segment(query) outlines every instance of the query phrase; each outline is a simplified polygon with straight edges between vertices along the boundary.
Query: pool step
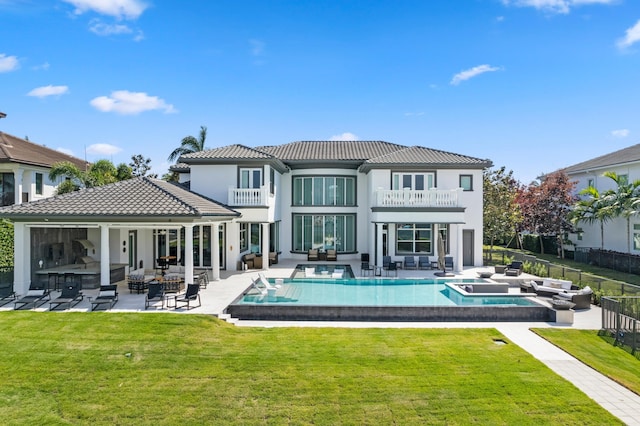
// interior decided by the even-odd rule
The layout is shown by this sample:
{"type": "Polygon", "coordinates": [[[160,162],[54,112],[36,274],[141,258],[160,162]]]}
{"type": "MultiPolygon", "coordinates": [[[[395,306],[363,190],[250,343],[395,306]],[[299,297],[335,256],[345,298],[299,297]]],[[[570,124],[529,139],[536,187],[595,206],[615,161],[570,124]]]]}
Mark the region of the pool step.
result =
{"type": "Polygon", "coordinates": [[[282,289],[281,287],[281,294],[277,295],[284,299],[293,301],[297,301],[299,298],[301,292],[301,288],[297,286],[285,285],[284,284],[282,289]]]}
{"type": "Polygon", "coordinates": [[[238,321],[238,319],[234,318],[230,315],[225,313],[222,313],[217,315],[218,318],[228,323],[232,324],[236,324],[238,321]]]}

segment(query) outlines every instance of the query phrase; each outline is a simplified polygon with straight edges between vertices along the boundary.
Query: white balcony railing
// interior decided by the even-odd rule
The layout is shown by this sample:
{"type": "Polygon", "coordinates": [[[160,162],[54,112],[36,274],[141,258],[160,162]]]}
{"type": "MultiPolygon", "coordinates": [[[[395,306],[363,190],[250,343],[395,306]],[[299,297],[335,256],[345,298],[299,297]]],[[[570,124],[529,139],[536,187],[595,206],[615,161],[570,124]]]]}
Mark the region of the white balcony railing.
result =
{"type": "Polygon", "coordinates": [[[268,186],[263,186],[259,188],[239,188],[229,187],[228,196],[228,206],[268,206],[268,186]]]}
{"type": "Polygon", "coordinates": [[[375,207],[459,207],[459,198],[463,188],[448,190],[440,190],[436,189],[422,190],[412,190],[408,189],[398,190],[387,190],[380,188],[375,192],[375,207]]]}

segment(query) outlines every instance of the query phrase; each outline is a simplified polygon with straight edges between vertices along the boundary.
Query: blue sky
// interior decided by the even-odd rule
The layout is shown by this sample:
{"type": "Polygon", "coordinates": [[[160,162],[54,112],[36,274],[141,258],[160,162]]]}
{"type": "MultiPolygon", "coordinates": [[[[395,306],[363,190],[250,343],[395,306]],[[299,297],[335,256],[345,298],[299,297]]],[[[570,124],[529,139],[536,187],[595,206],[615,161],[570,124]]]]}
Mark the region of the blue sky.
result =
{"type": "Polygon", "coordinates": [[[359,139],[387,141],[411,146],[419,145],[492,160],[496,167],[505,166],[524,184],[544,173],[640,142],[640,2],[636,0],[532,0],[260,1],[78,0],[0,0],[0,111],[8,115],[0,121],[0,130],[93,161],[102,158],[128,163],[132,155],[141,154],[152,159],[153,170],[161,175],[168,170],[167,155],[188,135],[197,135],[201,124],[208,127],[207,148],[238,143],[250,146],[281,144],[297,140],[359,139]]]}

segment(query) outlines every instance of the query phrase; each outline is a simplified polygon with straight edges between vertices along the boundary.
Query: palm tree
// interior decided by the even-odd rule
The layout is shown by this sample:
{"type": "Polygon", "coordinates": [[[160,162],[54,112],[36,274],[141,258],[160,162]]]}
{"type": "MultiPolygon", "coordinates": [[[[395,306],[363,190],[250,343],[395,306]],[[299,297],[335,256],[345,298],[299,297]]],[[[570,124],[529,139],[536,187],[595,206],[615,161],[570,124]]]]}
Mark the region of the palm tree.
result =
{"type": "Polygon", "coordinates": [[[629,183],[626,175],[619,175],[614,172],[606,172],[602,175],[613,180],[617,186],[615,189],[606,191],[603,196],[605,206],[604,208],[609,210],[608,214],[612,217],[625,217],[627,225],[627,252],[630,253],[631,249],[630,224],[630,217],[640,214],[640,179],[629,183]]]}
{"type": "Polygon", "coordinates": [[[180,147],[176,148],[168,157],[168,161],[173,161],[179,159],[183,155],[189,154],[191,153],[200,152],[205,150],[205,143],[207,131],[207,127],[202,125],[198,138],[191,136],[187,136],[182,139],[180,147]]]}
{"type": "Polygon", "coordinates": [[[600,226],[601,242],[601,249],[604,250],[604,224],[612,219],[612,209],[606,203],[605,194],[600,194],[596,188],[589,186],[579,192],[579,195],[587,197],[580,200],[575,204],[571,216],[572,223],[576,224],[580,222],[585,222],[591,225],[595,222],[599,222],[600,226]]]}

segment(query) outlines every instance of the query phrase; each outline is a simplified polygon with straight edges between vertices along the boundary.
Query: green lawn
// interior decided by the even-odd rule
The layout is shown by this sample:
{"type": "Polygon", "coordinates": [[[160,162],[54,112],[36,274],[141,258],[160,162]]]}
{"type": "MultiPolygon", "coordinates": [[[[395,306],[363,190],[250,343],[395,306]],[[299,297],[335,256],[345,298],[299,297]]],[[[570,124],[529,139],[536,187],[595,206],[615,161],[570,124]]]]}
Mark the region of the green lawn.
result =
{"type": "Polygon", "coordinates": [[[156,424],[377,424],[536,424],[619,424],[617,419],[515,344],[497,345],[493,339],[505,339],[494,329],[412,329],[248,328],[234,327],[205,315],[117,313],[64,313],[7,311],[0,313],[0,349],[0,416],[3,424],[156,424]]]}
{"type": "Polygon", "coordinates": [[[591,330],[555,329],[547,328],[543,329],[534,329],[533,331],[596,370],[640,395],[640,361],[632,355],[621,348],[612,345],[611,341],[599,336],[598,331],[591,330]]]}

